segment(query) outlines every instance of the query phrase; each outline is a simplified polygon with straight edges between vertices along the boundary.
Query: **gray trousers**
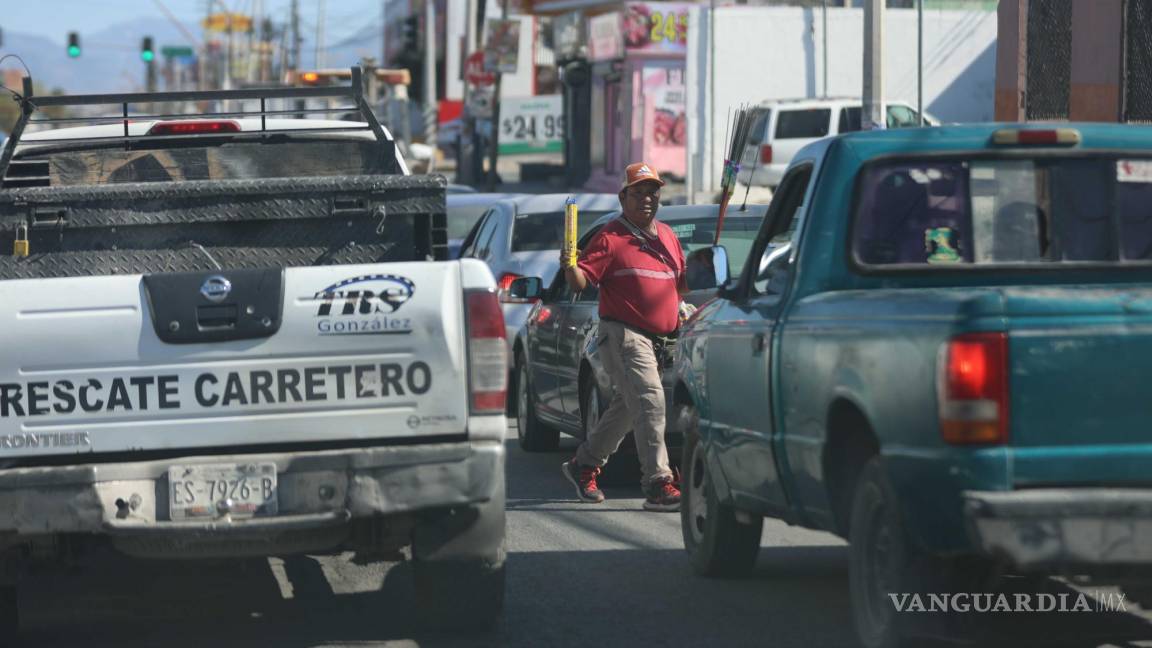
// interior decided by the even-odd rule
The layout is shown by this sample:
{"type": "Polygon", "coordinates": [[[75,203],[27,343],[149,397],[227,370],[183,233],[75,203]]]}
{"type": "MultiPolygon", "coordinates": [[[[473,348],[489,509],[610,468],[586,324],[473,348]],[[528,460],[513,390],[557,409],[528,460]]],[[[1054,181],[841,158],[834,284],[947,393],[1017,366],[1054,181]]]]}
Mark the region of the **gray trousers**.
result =
{"type": "Polygon", "coordinates": [[[652,341],[645,336],[618,323],[600,320],[599,325],[600,358],[613,384],[614,391],[610,402],[595,427],[577,449],[576,458],[579,463],[592,466],[603,466],[617,449],[628,432],[632,430],[642,470],[641,487],[646,487],[654,478],[672,477],[665,440],[666,406],[660,371],[652,341]]]}

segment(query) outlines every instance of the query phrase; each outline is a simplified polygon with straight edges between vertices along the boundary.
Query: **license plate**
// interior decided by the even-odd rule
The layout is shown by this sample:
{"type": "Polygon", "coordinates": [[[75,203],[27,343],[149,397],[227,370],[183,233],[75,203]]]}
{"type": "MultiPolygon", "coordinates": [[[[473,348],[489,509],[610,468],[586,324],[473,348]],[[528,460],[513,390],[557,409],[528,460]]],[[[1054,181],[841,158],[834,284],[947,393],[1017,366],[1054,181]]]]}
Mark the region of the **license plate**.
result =
{"type": "Polygon", "coordinates": [[[227,512],[234,518],[243,518],[276,514],[278,506],[276,465],[272,463],[254,463],[250,464],[229,464],[169,466],[169,489],[170,519],[182,520],[220,517],[227,512]]]}

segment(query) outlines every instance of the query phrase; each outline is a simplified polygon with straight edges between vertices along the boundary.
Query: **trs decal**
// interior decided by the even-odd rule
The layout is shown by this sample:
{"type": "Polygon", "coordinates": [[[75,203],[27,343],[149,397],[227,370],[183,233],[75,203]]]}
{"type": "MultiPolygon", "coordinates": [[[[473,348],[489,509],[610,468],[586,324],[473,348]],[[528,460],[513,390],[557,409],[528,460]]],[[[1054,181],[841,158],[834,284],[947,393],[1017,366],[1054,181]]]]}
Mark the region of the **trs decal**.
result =
{"type": "Polygon", "coordinates": [[[413,330],[411,318],[393,316],[413,296],[415,288],[413,281],[405,277],[386,274],[376,274],[348,278],[316,292],[313,297],[319,304],[316,314],[318,335],[408,334],[413,330]]]}

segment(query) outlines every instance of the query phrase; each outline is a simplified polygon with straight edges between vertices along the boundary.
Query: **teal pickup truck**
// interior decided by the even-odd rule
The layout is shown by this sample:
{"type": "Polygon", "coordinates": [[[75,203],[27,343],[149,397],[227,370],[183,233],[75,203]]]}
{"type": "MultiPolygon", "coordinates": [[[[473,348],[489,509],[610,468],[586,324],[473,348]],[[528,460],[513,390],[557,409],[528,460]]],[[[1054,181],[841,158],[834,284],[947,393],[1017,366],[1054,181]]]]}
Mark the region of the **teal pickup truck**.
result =
{"type": "Polygon", "coordinates": [[[695,569],[705,575],[734,575],[753,567],[765,516],[836,533],[850,540],[850,595],[858,634],[865,647],[905,645],[922,632],[924,615],[898,614],[890,594],[972,592],[1004,573],[1137,575],[1152,564],[1152,128],[1115,125],[1017,125],[1003,124],[857,133],[815,142],[797,153],[778,189],[740,277],[727,278],[724,248],[713,248],[720,293],[687,324],[679,342],[673,414],[685,433],[683,535],[695,569]],[[768,243],[796,222],[789,246],[771,250],[768,243]]]}

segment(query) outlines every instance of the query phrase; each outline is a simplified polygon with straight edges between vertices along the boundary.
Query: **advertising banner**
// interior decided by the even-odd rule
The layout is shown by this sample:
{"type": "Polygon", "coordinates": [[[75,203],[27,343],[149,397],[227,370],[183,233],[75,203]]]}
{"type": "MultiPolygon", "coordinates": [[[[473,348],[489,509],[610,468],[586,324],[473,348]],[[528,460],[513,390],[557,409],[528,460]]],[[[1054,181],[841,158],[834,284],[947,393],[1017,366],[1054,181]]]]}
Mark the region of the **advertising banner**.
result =
{"type": "Polygon", "coordinates": [[[621,30],[622,22],[622,12],[612,12],[590,18],[588,24],[589,30],[588,56],[590,61],[606,61],[622,58],[624,54],[623,34],[621,30]]]}
{"type": "Polygon", "coordinates": [[[501,103],[499,139],[499,154],[549,153],[561,151],[564,128],[563,103],[561,95],[544,95],[524,98],[504,98],[501,103]]]}
{"type": "Polygon", "coordinates": [[[676,2],[627,2],[623,18],[623,30],[624,44],[629,53],[654,54],[686,54],[687,47],[688,14],[692,3],[676,2]]]}
{"type": "Polygon", "coordinates": [[[507,74],[513,74],[517,72],[520,37],[520,19],[505,20],[501,19],[488,19],[487,24],[487,37],[485,43],[485,70],[492,72],[499,72],[507,74]]]}

